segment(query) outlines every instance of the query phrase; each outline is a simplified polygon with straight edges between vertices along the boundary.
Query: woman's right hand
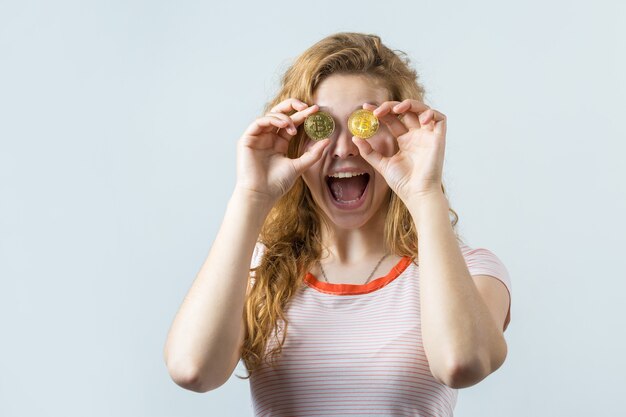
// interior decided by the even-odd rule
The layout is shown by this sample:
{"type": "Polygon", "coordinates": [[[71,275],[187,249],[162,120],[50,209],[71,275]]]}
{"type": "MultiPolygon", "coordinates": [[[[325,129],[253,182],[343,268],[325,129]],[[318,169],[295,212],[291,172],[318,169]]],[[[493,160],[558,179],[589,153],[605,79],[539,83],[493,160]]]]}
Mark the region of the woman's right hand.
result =
{"type": "Polygon", "coordinates": [[[313,146],[299,158],[293,159],[286,156],[290,140],[297,132],[298,126],[302,124],[307,116],[319,110],[317,105],[309,106],[305,103],[293,98],[288,98],[275,106],[265,116],[258,118],[251,123],[238,142],[237,147],[237,175],[236,190],[249,193],[273,206],[276,201],[290,190],[299,176],[320,159],[330,139],[321,140],[313,146]],[[286,114],[293,110],[297,112],[291,115],[286,114]]]}

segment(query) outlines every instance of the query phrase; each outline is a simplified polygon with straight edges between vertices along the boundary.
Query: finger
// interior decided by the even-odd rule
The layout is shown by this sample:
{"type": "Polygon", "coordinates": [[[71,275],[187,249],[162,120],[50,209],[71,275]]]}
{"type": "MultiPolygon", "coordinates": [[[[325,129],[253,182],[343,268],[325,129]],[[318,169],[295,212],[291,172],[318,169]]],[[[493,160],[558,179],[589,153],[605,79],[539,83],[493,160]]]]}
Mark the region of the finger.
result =
{"type": "Polygon", "coordinates": [[[330,138],[326,138],[316,143],[312,146],[298,158],[292,160],[295,167],[297,174],[300,175],[309,168],[316,162],[320,159],[324,151],[330,142],[330,138]]]}
{"type": "Polygon", "coordinates": [[[292,123],[296,129],[300,125],[305,121],[308,116],[318,111],[319,107],[315,104],[314,104],[306,108],[291,115],[285,115],[281,113],[267,113],[272,114],[278,117],[282,117],[283,116],[292,122],[292,123]]]}
{"type": "Polygon", "coordinates": [[[297,134],[297,128],[290,117],[281,113],[268,113],[266,117],[274,117],[281,120],[280,126],[279,126],[274,133],[282,139],[288,144],[290,140],[293,136],[297,134]]]}
{"type": "Polygon", "coordinates": [[[280,142],[284,142],[289,143],[289,141],[295,134],[290,134],[291,128],[288,129],[290,130],[285,130],[284,131],[282,127],[276,130],[275,134],[284,140],[280,142]]]}
{"type": "Polygon", "coordinates": [[[440,136],[445,137],[446,132],[447,128],[447,117],[442,113],[433,109],[431,109],[433,112],[434,127],[434,131],[436,134],[440,136]]]}
{"type": "Polygon", "coordinates": [[[378,110],[374,111],[374,114],[378,117],[383,117],[386,115],[392,115],[398,119],[402,124],[405,130],[412,128],[419,128],[420,126],[419,121],[416,116],[408,115],[401,112],[398,115],[397,109],[400,109],[400,106],[405,102],[393,101],[388,101],[383,103],[382,103],[378,110]]]}
{"type": "MultiPolygon", "coordinates": [[[[301,111],[295,113],[291,115],[281,115],[287,118],[291,123],[293,131],[277,131],[276,133],[280,135],[283,139],[289,140],[292,136],[296,134],[299,126],[305,121],[307,117],[313,114],[319,110],[319,107],[315,104],[301,111]]],[[[281,113],[271,113],[279,118],[281,113]]]]}
{"type": "Polygon", "coordinates": [[[395,106],[392,110],[394,113],[403,115],[402,120],[405,125],[409,128],[421,128],[422,124],[421,125],[419,115],[424,112],[431,108],[422,102],[417,100],[409,99],[405,99],[399,104],[395,106]]]}
{"type": "Polygon", "coordinates": [[[258,135],[262,133],[266,133],[274,129],[272,127],[283,128],[288,126],[288,122],[273,116],[265,116],[257,119],[249,126],[245,133],[245,134],[250,135],[258,135]]]}
{"type": "Polygon", "coordinates": [[[417,100],[411,99],[405,99],[400,103],[394,106],[394,111],[397,109],[401,109],[404,111],[410,111],[414,113],[419,114],[424,112],[431,108],[423,102],[417,100]]]}
{"type": "MultiPolygon", "coordinates": [[[[382,116],[377,116],[378,119],[385,124],[392,134],[396,138],[402,135],[408,131],[406,127],[401,121],[398,116],[392,113],[388,113],[382,116]]],[[[368,103],[363,104],[363,108],[373,111],[379,107],[368,103]]]]}
{"type": "Polygon", "coordinates": [[[420,115],[420,121],[425,124],[430,122],[433,121],[437,122],[442,120],[446,118],[446,116],[440,112],[436,110],[431,108],[425,112],[420,115]]]}
{"type": "Polygon", "coordinates": [[[434,130],[436,123],[441,121],[445,119],[445,116],[441,113],[433,109],[430,109],[419,115],[419,118],[422,125],[427,127],[430,130],[434,130]]]}
{"type": "Polygon", "coordinates": [[[287,113],[293,110],[299,111],[304,109],[309,106],[305,103],[295,98],[289,98],[279,103],[270,110],[270,112],[280,112],[287,113]]]}
{"type": "MultiPolygon", "coordinates": [[[[295,110],[296,112],[305,110],[310,107],[302,101],[294,98],[291,98],[284,100],[275,106],[270,110],[270,113],[278,115],[283,114],[288,117],[285,113],[289,113],[295,110]]],[[[277,129],[276,134],[282,138],[288,140],[297,133],[297,128],[292,119],[290,118],[289,121],[292,126],[286,130],[277,129]]]]}
{"type": "Polygon", "coordinates": [[[373,111],[375,116],[377,117],[381,117],[391,112],[393,107],[401,103],[398,101],[386,101],[381,104],[377,109],[373,111]]]}
{"type": "Polygon", "coordinates": [[[273,116],[283,120],[288,123],[288,125],[284,127],[288,133],[292,135],[294,135],[297,133],[297,129],[291,117],[285,114],[281,113],[273,112],[269,112],[271,113],[267,113],[267,116],[273,116]]]}
{"type": "Polygon", "coordinates": [[[352,139],[353,143],[355,143],[359,150],[359,154],[375,169],[379,172],[382,172],[382,166],[386,159],[382,154],[375,150],[367,140],[363,139],[353,136],[352,139]]]}
{"type": "Polygon", "coordinates": [[[289,116],[292,120],[296,127],[297,126],[298,126],[304,122],[308,116],[318,111],[319,107],[315,104],[312,105],[289,116]]]}

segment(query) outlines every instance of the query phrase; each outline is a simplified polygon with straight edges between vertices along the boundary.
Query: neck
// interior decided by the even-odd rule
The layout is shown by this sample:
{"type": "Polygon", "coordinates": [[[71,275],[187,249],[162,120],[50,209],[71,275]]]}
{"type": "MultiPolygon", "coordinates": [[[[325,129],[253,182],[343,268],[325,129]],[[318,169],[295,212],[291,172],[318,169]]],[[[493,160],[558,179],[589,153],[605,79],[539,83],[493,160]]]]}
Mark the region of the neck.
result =
{"type": "MultiPolygon", "coordinates": [[[[373,270],[372,270],[367,278],[362,284],[366,284],[370,281],[381,264],[389,255],[387,252],[386,254],[381,257],[378,261],[373,270]]],[[[321,273],[323,277],[326,282],[330,282],[322,265],[321,262],[318,261],[319,266],[321,273]]]]}
{"type": "Polygon", "coordinates": [[[322,253],[321,257],[323,262],[327,263],[331,262],[346,265],[360,264],[365,259],[379,258],[389,251],[383,239],[381,239],[382,229],[377,227],[375,230],[363,227],[358,229],[352,229],[336,230],[331,233],[322,233],[322,253]]]}

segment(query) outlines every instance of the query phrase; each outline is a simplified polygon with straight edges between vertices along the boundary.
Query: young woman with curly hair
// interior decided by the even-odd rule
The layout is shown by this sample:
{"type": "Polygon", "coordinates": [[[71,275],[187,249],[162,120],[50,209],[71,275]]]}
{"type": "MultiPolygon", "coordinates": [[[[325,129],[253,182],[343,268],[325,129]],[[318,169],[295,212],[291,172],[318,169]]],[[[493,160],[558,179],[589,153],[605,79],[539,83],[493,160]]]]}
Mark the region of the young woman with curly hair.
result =
{"type": "Polygon", "coordinates": [[[237,143],[237,180],[224,219],[209,254],[174,321],[166,342],[165,358],[172,378],[181,386],[201,393],[217,388],[228,380],[241,359],[249,374],[255,416],[364,415],[452,416],[458,389],[474,385],[502,366],[508,350],[503,334],[510,320],[510,279],[506,268],[491,250],[466,246],[456,233],[457,215],[450,207],[442,181],[447,116],[424,103],[424,90],[404,53],[387,48],[375,34],[337,33],[322,39],[299,56],[283,76],[280,90],[261,116],[251,123],[237,143]],[[352,114],[361,109],[372,111],[380,126],[370,138],[355,137],[347,124],[352,114]],[[306,119],[322,111],[331,117],[335,128],[327,139],[313,140],[304,129],[306,119]]]}

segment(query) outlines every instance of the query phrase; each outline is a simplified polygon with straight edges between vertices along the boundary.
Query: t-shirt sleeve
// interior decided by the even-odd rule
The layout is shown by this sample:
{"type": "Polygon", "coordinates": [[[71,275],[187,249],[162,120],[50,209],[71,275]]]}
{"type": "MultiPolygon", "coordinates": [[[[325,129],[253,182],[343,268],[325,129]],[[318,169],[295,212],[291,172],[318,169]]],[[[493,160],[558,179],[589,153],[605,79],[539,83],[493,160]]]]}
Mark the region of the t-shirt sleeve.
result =
{"type": "Polygon", "coordinates": [[[509,296],[509,305],[503,329],[503,332],[507,328],[511,318],[511,298],[512,288],[511,279],[508,270],[499,258],[491,251],[485,248],[472,248],[461,242],[460,247],[471,275],[489,275],[499,280],[507,289],[509,296]]]}
{"type": "MultiPolygon", "coordinates": [[[[256,268],[260,264],[261,260],[266,248],[264,244],[259,241],[257,241],[254,248],[250,264],[250,268],[256,268]]],[[[250,287],[254,285],[255,279],[254,277],[256,272],[252,271],[250,273],[250,277],[249,281],[250,287]]]]}

